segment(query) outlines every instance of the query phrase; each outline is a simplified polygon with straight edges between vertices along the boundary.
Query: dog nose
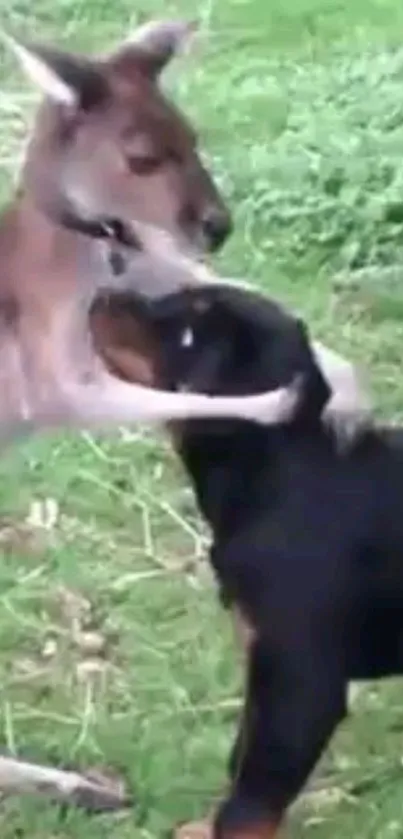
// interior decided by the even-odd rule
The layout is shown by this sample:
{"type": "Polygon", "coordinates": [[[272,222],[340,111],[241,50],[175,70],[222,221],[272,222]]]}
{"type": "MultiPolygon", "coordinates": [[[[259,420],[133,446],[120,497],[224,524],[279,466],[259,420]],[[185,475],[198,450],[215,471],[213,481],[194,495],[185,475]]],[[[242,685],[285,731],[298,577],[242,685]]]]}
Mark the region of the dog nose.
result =
{"type": "Polygon", "coordinates": [[[204,216],[202,220],[202,228],[208,246],[211,251],[216,251],[221,247],[229,236],[232,230],[232,223],[230,215],[227,211],[214,209],[210,209],[204,216]]]}

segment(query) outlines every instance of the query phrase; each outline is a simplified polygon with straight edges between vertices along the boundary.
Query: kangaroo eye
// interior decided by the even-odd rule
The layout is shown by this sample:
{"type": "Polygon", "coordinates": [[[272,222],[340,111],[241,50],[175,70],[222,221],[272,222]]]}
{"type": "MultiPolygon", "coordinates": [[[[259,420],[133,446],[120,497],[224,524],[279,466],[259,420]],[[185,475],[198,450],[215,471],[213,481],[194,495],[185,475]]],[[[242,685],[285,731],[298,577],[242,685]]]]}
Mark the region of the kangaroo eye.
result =
{"type": "Polygon", "coordinates": [[[127,159],[128,167],[133,174],[142,175],[150,174],[157,170],[161,163],[161,159],[159,157],[150,155],[130,155],[127,159]]]}
{"type": "Polygon", "coordinates": [[[190,327],[186,327],[183,331],[180,338],[180,347],[187,348],[192,346],[194,341],[194,335],[193,331],[190,327]]]}
{"type": "Polygon", "coordinates": [[[164,151],[162,146],[155,142],[147,133],[126,131],[123,136],[124,146],[124,151],[128,168],[132,173],[140,176],[150,174],[157,170],[164,161],[164,151]]]}

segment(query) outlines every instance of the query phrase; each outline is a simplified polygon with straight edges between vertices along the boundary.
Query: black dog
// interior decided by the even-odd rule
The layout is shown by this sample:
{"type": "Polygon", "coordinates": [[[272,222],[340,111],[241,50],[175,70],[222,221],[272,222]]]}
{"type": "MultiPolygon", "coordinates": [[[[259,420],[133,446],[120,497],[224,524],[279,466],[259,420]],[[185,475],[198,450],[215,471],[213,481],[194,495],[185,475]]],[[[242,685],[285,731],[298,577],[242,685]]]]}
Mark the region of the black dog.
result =
{"type": "Polygon", "coordinates": [[[287,809],[298,794],[339,722],[345,717],[348,680],[382,677],[403,672],[403,430],[369,430],[348,453],[340,454],[331,434],[319,420],[330,392],[313,357],[305,326],[266,298],[239,289],[213,286],[170,296],[150,304],[129,298],[120,299],[126,314],[132,306],[135,317],[142,316],[163,352],[159,373],[162,386],[225,394],[244,394],[277,387],[301,374],[301,400],[293,424],[268,428],[241,421],[191,421],[180,425],[177,446],[213,535],[211,558],[223,600],[247,626],[247,698],[230,764],[231,792],[215,819],[216,837],[273,837],[287,809]]]}

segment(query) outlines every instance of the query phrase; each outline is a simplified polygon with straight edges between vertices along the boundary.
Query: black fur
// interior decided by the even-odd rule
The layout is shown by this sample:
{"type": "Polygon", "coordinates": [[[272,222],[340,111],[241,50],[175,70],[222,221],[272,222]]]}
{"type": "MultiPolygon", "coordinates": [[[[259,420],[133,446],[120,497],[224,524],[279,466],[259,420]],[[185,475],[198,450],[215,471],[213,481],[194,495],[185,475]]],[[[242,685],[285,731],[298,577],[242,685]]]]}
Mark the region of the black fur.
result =
{"type": "Polygon", "coordinates": [[[319,417],[330,393],[316,364],[304,325],[264,298],[240,290],[206,287],[199,291],[179,293],[144,308],[144,313],[162,347],[161,383],[174,388],[182,386],[211,393],[248,393],[276,387],[290,381],[297,372],[303,375],[301,405],[293,424],[266,429],[243,421],[193,421],[181,425],[179,451],[191,479],[201,509],[211,527],[213,538],[211,559],[225,603],[238,606],[256,632],[249,652],[247,700],[243,723],[232,755],[232,790],[216,819],[216,836],[253,832],[254,826],[280,822],[286,810],[298,794],[346,710],[346,689],[350,679],[376,678],[403,673],[403,430],[369,430],[349,453],[340,455],[331,434],[323,427],[319,417]],[[190,326],[193,332],[193,345],[181,346],[181,335],[190,326]]]}

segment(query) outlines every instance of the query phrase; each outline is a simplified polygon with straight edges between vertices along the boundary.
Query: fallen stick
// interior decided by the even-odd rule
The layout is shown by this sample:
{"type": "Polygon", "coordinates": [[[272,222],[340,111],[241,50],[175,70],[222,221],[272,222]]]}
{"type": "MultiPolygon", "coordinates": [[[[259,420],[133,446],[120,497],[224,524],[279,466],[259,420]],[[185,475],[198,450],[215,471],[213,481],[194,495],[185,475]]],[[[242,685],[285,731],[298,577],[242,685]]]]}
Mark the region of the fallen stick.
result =
{"type": "Polygon", "coordinates": [[[0,756],[0,794],[7,795],[16,795],[27,794],[44,796],[65,804],[83,808],[92,813],[97,813],[127,808],[133,805],[133,801],[126,793],[121,784],[107,779],[95,780],[75,771],[59,769],[27,762],[16,758],[0,756]]]}

